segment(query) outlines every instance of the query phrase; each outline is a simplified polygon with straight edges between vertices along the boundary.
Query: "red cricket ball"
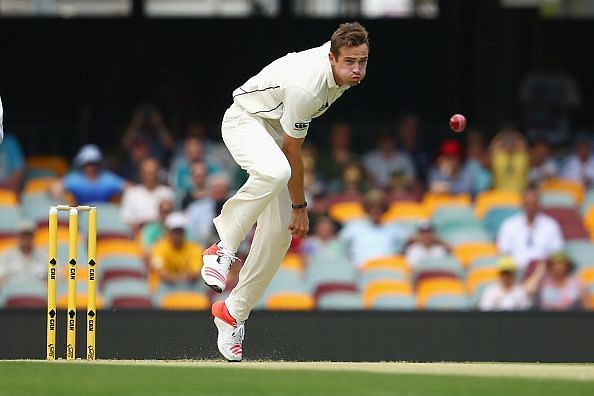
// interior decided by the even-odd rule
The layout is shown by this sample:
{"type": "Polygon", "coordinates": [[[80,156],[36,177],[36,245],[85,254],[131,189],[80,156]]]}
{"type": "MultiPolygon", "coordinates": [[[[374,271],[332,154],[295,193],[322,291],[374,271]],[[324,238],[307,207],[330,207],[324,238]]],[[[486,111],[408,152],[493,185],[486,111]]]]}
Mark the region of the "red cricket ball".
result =
{"type": "Polygon", "coordinates": [[[463,115],[459,114],[455,114],[450,118],[449,122],[450,128],[455,132],[460,132],[464,131],[467,125],[467,121],[465,117],[463,115]]]}

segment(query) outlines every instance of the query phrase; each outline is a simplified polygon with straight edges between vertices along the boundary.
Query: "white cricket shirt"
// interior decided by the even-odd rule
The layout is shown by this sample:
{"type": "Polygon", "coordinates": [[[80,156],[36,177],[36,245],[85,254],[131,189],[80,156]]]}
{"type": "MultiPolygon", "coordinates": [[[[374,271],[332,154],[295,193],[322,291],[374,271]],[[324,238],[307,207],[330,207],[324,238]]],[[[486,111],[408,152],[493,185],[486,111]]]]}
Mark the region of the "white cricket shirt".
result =
{"type": "Polygon", "coordinates": [[[290,53],[274,61],[248,80],[233,92],[234,102],[240,106],[248,113],[270,120],[279,120],[276,126],[281,128],[288,135],[295,138],[302,138],[306,136],[310,121],[324,113],[332,103],[336,101],[349,86],[338,86],[334,79],[329,58],[330,43],[328,42],[321,46],[300,52],[290,53]]]}

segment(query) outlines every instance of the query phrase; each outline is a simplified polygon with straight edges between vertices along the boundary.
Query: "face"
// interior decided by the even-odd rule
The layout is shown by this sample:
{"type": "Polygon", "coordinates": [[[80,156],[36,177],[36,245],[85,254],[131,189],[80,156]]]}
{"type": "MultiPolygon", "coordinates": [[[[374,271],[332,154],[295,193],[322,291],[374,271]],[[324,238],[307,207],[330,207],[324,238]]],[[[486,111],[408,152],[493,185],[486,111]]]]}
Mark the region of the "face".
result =
{"type": "Polygon", "coordinates": [[[579,157],[584,160],[588,158],[591,152],[591,144],[589,143],[580,143],[576,145],[576,152],[579,157]]]}
{"type": "Polygon", "coordinates": [[[150,159],[143,161],[141,166],[140,173],[140,177],[143,184],[147,185],[151,185],[157,183],[158,179],[159,166],[160,166],[158,161],[150,159]]]}
{"type": "Polygon", "coordinates": [[[500,273],[500,277],[502,284],[506,287],[511,287],[515,282],[515,273],[511,271],[504,271],[500,273]]]}
{"type": "Polygon", "coordinates": [[[185,143],[184,147],[184,151],[186,159],[191,162],[201,160],[203,157],[204,150],[202,141],[196,138],[188,138],[185,143]]]}
{"type": "Polygon", "coordinates": [[[229,186],[226,181],[217,179],[213,181],[210,188],[210,192],[211,198],[217,201],[221,201],[226,199],[228,195],[229,191],[229,186]]]}
{"type": "Polygon", "coordinates": [[[534,163],[537,164],[541,164],[548,158],[549,154],[549,148],[547,144],[543,143],[536,143],[532,148],[532,158],[534,163]]]}
{"type": "Polygon", "coordinates": [[[179,247],[183,245],[184,239],[184,229],[170,229],[169,232],[170,239],[172,243],[175,247],[179,247]]]}
{"type": "Polygon", "coordinates": [[[88,177],[94,177],[98,175],[99,171],[99,165],[96,163],[92,162],[84,165],[81,168],[83,174],[88,177]]]}
{"type": "Polygon", "coordinates": [[[524,196],[524,200],[523,205],[525,213],[530,217],[534,216],[539,210],[539,198],[537,193],[533,191],[528,191],[524,196]]]}
{"type": "Polygon", "coordinates": [[[356,47],[343,47],[338,49],[339,53],[337,58],[330,52],[329,57],[332,68],[335,81],[339,86],[346,85],[354,86],[360,83],[365,78],[369,50],[367,44],[363,44],[356,47]]]}
{"type": "Polygon", "coordinates": [[[18,241],[20,249],[24,251],[28,251],[32,249],[33,243],[33,233],[31,232],[20,232],[18,241]]]}
{"type": "Polygon", "coordinates": [[[559,278],[563,278],[568,274],[569,270],[569,265],[564,261],[556,261],[550,265],[550,272],[553,277],[559,279],[559,278]]]}
{"type": "Polygon", "coordinates": [[[370,204],[369,203],[367,211],[373,223],[378,224],[381,222],[382,217],[385,212],[385,206],[380,202],[374,202],[370,204]]]}
{"type": "Polygon", "coordinates": [[[401,140],[408,143],[411,143],[415,141],[418,134],[418,125],[416,120],[412,117],[407,117],[402,120],[399,126],[399,135],[401,140]]]}
{"type": "Polygon", "coordinates": [[[419,242],[422,244],[426,245],[430,245],[433,241],[433,232],[430,230],[425,230],[420,232],[419,233],[419,242]]]}
{"type": "Polygon", "coordinates": [[[316,225],[315,230],[315,235],[323,240],[327,240],[334,236],[335,232],[335,227],[333,223],[330,219],[324,218],[319,221],[316,225]]]}
{"type": "Polygon", "coordinates": [[[192,180],[195,186],[203,186],[206,181],[208,172],[206,167],[204,163],[194,163],[191,167],[191,174],[192,180]]]}

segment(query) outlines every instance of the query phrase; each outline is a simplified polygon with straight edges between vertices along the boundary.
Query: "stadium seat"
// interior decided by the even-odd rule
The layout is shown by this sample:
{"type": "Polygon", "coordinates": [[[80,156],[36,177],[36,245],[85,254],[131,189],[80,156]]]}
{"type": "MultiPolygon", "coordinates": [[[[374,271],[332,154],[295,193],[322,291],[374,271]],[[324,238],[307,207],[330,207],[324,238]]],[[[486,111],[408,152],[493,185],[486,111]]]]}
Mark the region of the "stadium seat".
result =
{"type": "MultiPolygon", "coordinates": [[[[77,309],[82,310],[87,309],[88,295],[86,291],[77,291],[76,298],[76,305],[77,309]]],[[[67,301],[68,301],[68,294],[64,292],[57,296],[56,305],[58,309],[67,309],[68,305],[67,301]]],[[[98,293],[96,296],[96,309],[102,309],[104,306],[103,298],[98,293]]]]}
{"type": "Polygon", "coordinates": [[[584,215],[589,211],[594,204],[594,188],[590,188],[585,194],[585,197],[580,210],[581,214],[584,215]]]}
{"type": "Polygon", "coordinates": [[[266,301],[270,295],[282,293],[298,293],[309,294],[299,272],[292,269],[279,269],[268,286],[262,297],[262,301],[266,301]]]}
{"type": "Polygon", "coordinates": [[[495,255],[491,256],[489,256],[478,258],[472,261],[469,266],[467,270],[471,270],[475,268],[480,268],[497,267],[497,265],[499,260],[499,256],[495,255]]]}
{"type": "Polygon", "coordinates": [[[147,279],[147,270],[145,264],[139,257],[133,256],[123,256],[110,256],[98,262],[97,267],[97,273],[99,282],[102,287],[108,282],[115,279],[124,278],[147,279]]]}
{"type": "Polygon", "coordinates": [[[284,269],[291,269],[300,272],[302,272],[304,267],[303,260],[299,254],[293,253],[287,253],[283,260],[281,264],[281,268],[284,269]]]}
{"type": "MultiPolygon", "coordinates": [[[[49,230],[47,226],[40,226],[35,230],[34,235],[34,245],[40,248],[48,246],[49,236],[49,230]]],[[[68,226],[62,225],[58,225],[57,230],[57,238],[58,244],[68,244],[69,240],[69,230],[68,226]]],[[[78,235],[78,239],[80,239],[80,235],[78,235]]]]}
{"type": "Polygon", "coordinates": [[[416,304],[414,295],[383,294],[385,295],[380,295],[372,301],[371,310],[383,310],[406,311],[413,310],[416,308],[416,304]]]}
{"type": "Polygon", "coordinates": [[[315,294],[317,288],[325,284],[355,284],[357,276],[357,272],[355,268],[347,257],[342,255],[332,256],[329,255],[317,257],[310,262],[304,273],[303,281],[310,293],[315,294]]]}
{"type": "Polygon", "coordinates": [[[317,300],[317,309],[322,310],[359,310],[363,309],[363,303],[361,294],[356,292],[348,292],[342,291],[340,292],[326,293],[317,300]]]}
{"type": "Polygon", "coordinates": [[[469,207],[463,206],[455,207],[446,206],[435,211],[431,220],[433,224],[439,232],[446,232],[450,229],[469,227],[481,225],[479,220],[474,215],[473,210],[469,207]]]}
{"type": "Polygon", "coordinates": [[[475,203],[475,216],[480,219],[483,219],[488,211],[497,207],[519,207],[521,204],[521,195],[517,192],[497,190],[490,190],[480,193],[477,197],[475,203]]]}
{"type": "Polygon", "coordinates": [[[210,299],[203,293],[186,291],[184,292],[173,292],[165,294],[161,297],[159,305],[161,309],[169,310],[192,311],[197,311],[208,310],[210,307],[210,299]]]}
{"type": "Polygon", "coordinates": [[[97,255],[98,261],[104,261],[107,257],[116,256],[122,256],[124,255],[129,256],[140,257],[141,253],[141,247],[139,243],[135,241],[131,240],[119,239],[110,239],[106,240],[98,240],[97,247],[97,255]]]}
{"type": "Polygon", "coordinates": [[[408,264],[405,259],[403,255],[395,255],[391,256],[383,257],[372,259],[364,263],[361,268],[361,271],[375,270],[380,269],[393,270],[397,270],[403,273],[408,274],[410,273],[410,269],[408,264]]]}
{"type": "Polygon", "coordinates": [[[53,178],[57,177],[56,173],[52,170],[51,169],[35,168],[27,168],[26,170],[25,168],[24,178],[25,182],[29,181],[30,180],[46,178],[53,178]]]}
{"type": "Polygon", "coordinates": [[[46,302],[46,298],[38,296],[15,296],[11,297],[8,297],[5,302],[5,309],[41,309],[47,306],[46,302]]]}
{"type": "Polygon", "coordinates": [[[13,208],[17,206],[18,206],[18,197],[15,192],[9,189],[0,188],[0,206],[13,208]]]}
{"type": "Polygon", "coordinates": [[[11,237],[15,235],[15,229],[20,219],[19,212],[12,207],[0,205],[0,237],[11,237]]]}
{"type": "Polygon", "coordinates": [[[26,158],[26,167],[29,169],[43,169],[50,170],[58,176],[64,176],[67,172],[69,168],[68,161],[64,158],[60,156],[55,156],[49,155],[47,156],[30,156],[26,158]]]}
{"type": "Polygon", "coordinates": [[[487,243],[492,241],[492,237],[482,225],[473,225],[475,226],[460,227],[439,232],[438,235],[450,245],[454,247],[461,244],[482,242],[487,243]]]}
{"type": "Polygon", "coordinates": [[[329,216],[334,220],[340,223],[344,223],[348,221],[359,219],[365,217],[365,212],[363,206],[360,202],[338,202],[330,205],[328,209],[329,216]]]}
{"type": "Polygon", "coordinates": [[[434,294],[427,298],[424,307],[425,310],[468,310],[470,307],[470,303],[468,299],[465,295],[451,294],[434,294]]]}
{"type": "Polygon", "coordinates": [[[497,247],[493,243],[489,242],[472,242],[470,243],[463,243],[456,246],[453,251],[453,254],[465,268],[468,267],[471,262],[479,258],[483,257],[492,256],[497,254],[497,247]]]}
{"type": "Polygon", "coordinates": [[[47,193],[51,186],[55,184],[60,179],[53,177],[48,177],[44,178],[38,178],[26,181],[24,187],[23,192],[27,194],[43,193],[47,193]]]}
{"type": "Polygon", "coordinates": [[[432,216],[435,212],[435,211],[445,207],[451,208],[456,207],[470,207],[471,203],[471,199],[470,195],[466,194],[456,194],[458,195],[447,194],[433,193],[429,192],[424,195],[423,200],[423,204],[425,208],[426,212],[428,216],[432,216]]]}
{"type": "MultiPolygon", "coordinates": [[[[122,219],[119,205],[111,203],[92,204],[97,207],[97,235],[98,239],[129,239],[134,236],[132,231],[128,225],[122,219]]],[[[81,232],[86,232],[88,229],[88,216],[83,216],[79,219],[81,232]]]]}
{"type": "Polygon", "coordinates": [[[362,271],[357,279],[357,284],[360,290],[364,290],[368,285],[368,284],[379,281],[398,281],[409,282],[410,280],[409,274],[398,269],[391,268],[385,269],[379,268],[377,269],[371,269],[362,271]]]}
{"type": "Polygon", "coordinates": [[[402,234],[402,237],[405,241],[409,239],[418,232],[418,226],[425,220],[419,219],[402,219],[393,222],[399,229],[402,234]]]}
{"type": "Polygon", "coordinates": [[[466,281],[466,288],[469,296],[470,296],[472,305],[476,306],[480,300],[482,293],[487,286],[495,282],[499,279],[499,273],[496,267],[476,267],[469,270],[466,281]]]}
{"type": "Polygon", "coordinates": [[[371,309],[376,299],[381,296],[390,295],[401,295],[408,296],[412,295],[412,287],[408,281],[396,280],[378,280],[367,284],[363,290],[363,304],[366,309],[371,309]]]}
{"type": "Polygon", "coordinates": [[[548,208],[544,209],[544,212],[557,220],[561,228],[563,235],[566,240],[581,239],[585,239],[589,238],[589,234],[585,229],[577,210],[573,208],[553,207],[555,208],[548,208]]]}
{"type": "Polygon", "coordinates": [[[465,296],[466,294],[464,284],[459,279],[451,278],[432,278],[430,279],[425,279],[420,281],[417,288],[417,307],[420,309],[425,309],[427,303],[432,296],[444,296],[448,295],[465,296]]]}
{"type": "Polygon", "coordinates": [[[501,226],[505,220],[521,211],[520,208],[514,207],[496,207],[489,210],[486,214],[483,220],[483,225],[491,235],[491,236],[495,238],[501,226]]]}
{"type": "Polygon", "coordinates": [[[128,278],[124,279],[114,279],[104,285],[102,293],[106,307],[119,308],[150,308],[152,305],[152,299],[148,284],[145,280],[133,279],[128,278]]]}
{"type": "Polygon", "coordinates": [[[271,294],[265,301],[265,306],[267,310],[278,311],[309,311],[315,309],[315,303],[313,298],[311,295],[304,293],[291,293],[288,292],[284,293],[271,294]]]}
{"type": "Polygon", "coordinates": [[[444,276],[449,276],[461,279],[464,277],[464,269],[458,260],[452,256],[448,256],[444,257],[429,257],[422,260],[414,271],[413,278],[414,283],[416,284],[424,278],[428,278],[444,276]]]}
{"type": "Polygon", "coordinates": [[[594,266],[590,267],[582,268],[579,272],[579,278],[582,283],[588,287],[594,286],[594,266]]]}
{"type": "Polygon", "coordinates": [[[582,184],[573,180],[561,179],[549,179],[542,182],[540,186],[540,191],[545,194],[549,192],[561,192],[572,196],[573,200],[576,204],[582,204],[584,200],[585,192],[582,184]]]}
{"type": "Polygon", "coordinates": [[[541,207],[545,208],[556,207],[560,207],[573,208],[577,206],[577,203],[574,196],[572,194],[562,191],[547,191],[541,193],[540,198],[540,203],[541,207]]]}
{"type": "Polygon", "coordinates": [[[0,240],[0,253],[1,253],[16,246],[17,246],[17,241],[16,237],[8,236],[3,236],[0,240]]]}
{"type": "Polygon", "coordinates": [[[8,301],[12,300],[12,307],[16,307],[17,303],[14,301],[20,298],[22,303],[26,300],[33,301],[41,299],[46,300],[47,296],[47,289],[44,281],[33,279],[24,279],[20,278],[20,279],[7,280],[0,289],[0,308],[6,306],[8,301]]]}
{"type": "Polygon", "coordinates": [[[342,292],[357,292],[357,286],[353,283],[348,283],[339,282],[335,283],[325,283],[321,284],[314,290],[313,295],[316,302],[321,298],[328,294],[332,294],[342,292]]]}
{"type": "Polygon", "coordinates": [[[382,220],[385,222],[392,222],[404,220],[415,220],[420,221],[427,220],[429,217],[425,208],[423,204],[415,202],[395,202],[391,204],[389,209],[387,213],[385,213],[382,220]]]}

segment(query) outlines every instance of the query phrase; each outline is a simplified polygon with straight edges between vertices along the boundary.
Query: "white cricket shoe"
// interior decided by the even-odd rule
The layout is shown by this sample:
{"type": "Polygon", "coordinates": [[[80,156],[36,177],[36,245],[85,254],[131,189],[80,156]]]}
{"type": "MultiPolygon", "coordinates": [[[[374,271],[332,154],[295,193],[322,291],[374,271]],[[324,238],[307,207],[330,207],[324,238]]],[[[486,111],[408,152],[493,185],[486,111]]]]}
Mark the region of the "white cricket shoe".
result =
{"type": "Polygon", "coordinates": [[[215,243],[203,252],[203,265],[201,271],[201,275],[206,285],[210,287],[218,293],[222,293],[226,287],[227,277],[230,268],[234,261],[238,259],[233,253],[221,247],[215,243]]]}
{"type": "Polygon", "coordinates": [[[213,304],[211,311],[216,326],[218,330],[217,345],[220,353],[229,361],[242,361],[242,344],[245,333],[245,325],[243,321],[237,321],[230,315],[224,302],[220,301],[213,304]]]}

